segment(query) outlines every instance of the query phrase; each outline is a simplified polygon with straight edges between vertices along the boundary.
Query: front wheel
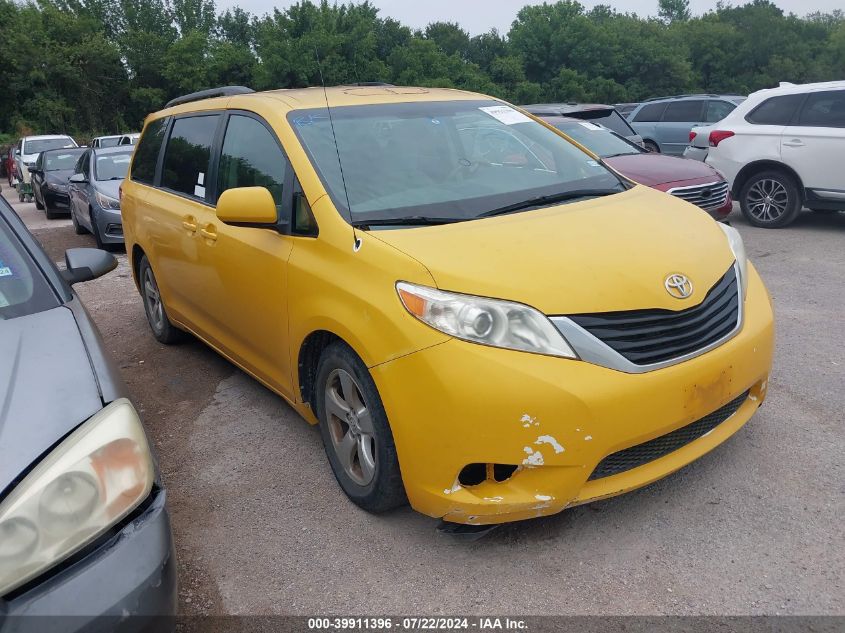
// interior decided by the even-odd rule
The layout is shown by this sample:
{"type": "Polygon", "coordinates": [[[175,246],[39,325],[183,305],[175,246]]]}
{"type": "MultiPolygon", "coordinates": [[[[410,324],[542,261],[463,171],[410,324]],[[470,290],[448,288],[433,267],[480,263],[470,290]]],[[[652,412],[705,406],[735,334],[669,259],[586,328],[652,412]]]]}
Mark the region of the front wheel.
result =
{"type": "Polygon", "coordinates": [[[148,323],[156,340],[164,344],[174,344],[184,339],[184,332],[178,329],[170,322],[153,272],[147,256],[143,254],[139,266],[139,276],[141,291],[148,323]]]}
{"type": "Polygon", "coordinates": [[[320,358],[316,377],[315,406],[324,447],[336,479],[350,500],[363,509],[376,514],[404,505],[407,500],[401,476],[396,449],[388,420],[375,384],[367,368],[357,355],[345,343],[337,342],[327,347],[320,358]]]}
{"type": "Polygon", "coordinates": [[[749,178],[743,186],[740,193],[740,205],[743,214],[752,225],[764,228],[782,228],[792,223],[798,217],[802,204],[799,188],[792,177],[781,171],[765,171],[756,174],[749,178]]]}
{"type": "Polygon", "coordinates": [[[70,214],[72,223],[74,228],[75,234],[79,235],[83,235],[87,232],[85,228],[79,223],[75,213],[72,206],[71,208],[70,214]]]}

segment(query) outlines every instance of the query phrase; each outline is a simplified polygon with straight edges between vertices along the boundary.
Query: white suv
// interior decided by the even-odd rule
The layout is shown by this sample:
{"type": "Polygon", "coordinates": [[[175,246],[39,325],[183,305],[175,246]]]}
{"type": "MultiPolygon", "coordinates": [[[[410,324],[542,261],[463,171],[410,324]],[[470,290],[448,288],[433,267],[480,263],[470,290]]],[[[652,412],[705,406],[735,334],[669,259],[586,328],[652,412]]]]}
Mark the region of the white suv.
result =
{"type": "Polygon", "coordinates": [[[817,212],[833,212],[845,209],[845,80],[802,85],[782,84],[778,87],[755,92],[725,118],[712,126],[692,129],[690,141],[692,146],[687,154],[707,152],[706,162],[723,173],[731,186],[734,199],[738,200],[744,215],[755,226],[774,228],[785,226],[793,222],[804,205],[817,212]]]}

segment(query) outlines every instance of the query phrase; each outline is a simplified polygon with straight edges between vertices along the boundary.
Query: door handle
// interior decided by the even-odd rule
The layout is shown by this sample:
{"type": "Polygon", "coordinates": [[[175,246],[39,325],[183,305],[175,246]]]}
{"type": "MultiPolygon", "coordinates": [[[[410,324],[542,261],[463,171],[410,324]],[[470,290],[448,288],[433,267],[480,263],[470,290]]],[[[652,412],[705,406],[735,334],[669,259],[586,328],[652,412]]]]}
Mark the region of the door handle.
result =
{"type": "Polygon", "coordinates": [[[195,218],[189,215],[184,218],[182,222],[182,227],[191,232],[196,232],[197,228],[197,224],[195,218]]]}
{"type": "Polygon", "coordinates": [[[218,236],[214,224],[209,224],[199,230],[200,235],[206,239],[212,241],[216,241],[218,236]]]}
{"type": "Polygon", "coordinates": [[[800,139],[792,139],[788,141],[783,141],[783,145],[789,147],[802,147],[806,144],[800,139]]]}

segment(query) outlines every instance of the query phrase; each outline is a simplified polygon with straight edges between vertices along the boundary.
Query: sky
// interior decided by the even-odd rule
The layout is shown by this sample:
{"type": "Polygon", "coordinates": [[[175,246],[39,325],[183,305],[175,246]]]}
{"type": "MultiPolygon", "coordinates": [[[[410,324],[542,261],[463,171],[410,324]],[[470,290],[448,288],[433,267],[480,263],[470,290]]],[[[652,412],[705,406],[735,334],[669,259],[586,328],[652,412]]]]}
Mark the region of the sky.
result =
{"type": "MultiPolygon", "coordinates": [[[[483,33],[494,27],[506,34],[518,10],[528,4],[541,4],[530,0],[370,0],[379,8],[381,17],[392,17],[413,28],[423,28],[429,23],[435,21],[448,21],[457,22],[472,35],[483,33]]],[[[787,13],[792,12],[802,16],[811,11],[832,11],[837,8],[843,8],[843,0],[774,0],[777,5],[787,13]]],[[[633,12],[643,16],[656,14],[658,0],[580,0],[588,9],[598,4],[608,4],[621,12],[633,12]]],[[[295,3],[287,0],[217,0],[218,9],[222,10],[236,6],[257,15],[272,12],[274,7],[283,8],[295,3]]],[[[689,0],[693,14],[700,14],[715,8],[716,0],[689,0]]],[[[732,4],[738,5],[745,4],[744,0],[733,0],[732,4]]]]}

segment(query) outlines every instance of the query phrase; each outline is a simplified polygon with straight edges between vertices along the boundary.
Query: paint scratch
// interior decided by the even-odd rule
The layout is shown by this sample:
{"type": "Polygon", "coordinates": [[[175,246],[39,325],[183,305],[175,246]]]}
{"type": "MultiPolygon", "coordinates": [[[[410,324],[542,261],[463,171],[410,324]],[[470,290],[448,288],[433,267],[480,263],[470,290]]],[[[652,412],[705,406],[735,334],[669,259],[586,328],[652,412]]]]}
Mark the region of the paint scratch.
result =
{"type": "Polygon", "coordinates": [[[558,441],[553,437],[549,435],[543,435],[539,436],[535,442],[536,445],[547,444],[551,445],[557,454],[564,452],[564,447],[558,443],[558,441]]]}

